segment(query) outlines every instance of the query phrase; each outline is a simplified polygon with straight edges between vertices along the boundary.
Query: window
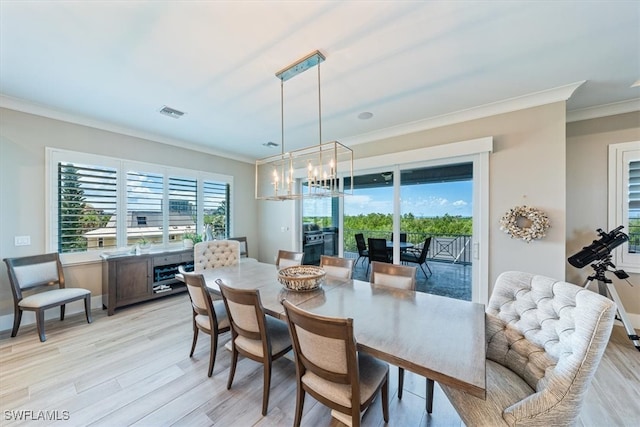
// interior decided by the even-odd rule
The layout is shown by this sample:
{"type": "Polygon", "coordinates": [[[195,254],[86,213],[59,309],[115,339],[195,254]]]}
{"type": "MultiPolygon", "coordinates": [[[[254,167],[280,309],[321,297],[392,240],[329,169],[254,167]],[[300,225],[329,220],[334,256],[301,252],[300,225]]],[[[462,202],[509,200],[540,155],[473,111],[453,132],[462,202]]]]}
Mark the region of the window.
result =
{"type": "Polygon", "coordinates": [[[47,218],[47,248],[66,255],[66,262],[81,261],[95,259],[103,252],[133,246],[143,238],[156,246],[162,247],[182,245],[182,236],[186,233],[200,233],[208,223],[216,238],[228,238],[230,226],[230,189],[233,177],[217,174],[128,161],[101,156],[47,148],[47,173],[48,185],[47,204],[49,211],[47,218]]]}
{"type": "Polygon", "coordinates": [[[613,261],[616,266],[629,272],[640,273],[640,141],[625,143],[609,145],[609,230],[613,229],[620,225],[624,226],[623,230],[629,237],[628,244],[623,244],[613,250],[613,261]]]}

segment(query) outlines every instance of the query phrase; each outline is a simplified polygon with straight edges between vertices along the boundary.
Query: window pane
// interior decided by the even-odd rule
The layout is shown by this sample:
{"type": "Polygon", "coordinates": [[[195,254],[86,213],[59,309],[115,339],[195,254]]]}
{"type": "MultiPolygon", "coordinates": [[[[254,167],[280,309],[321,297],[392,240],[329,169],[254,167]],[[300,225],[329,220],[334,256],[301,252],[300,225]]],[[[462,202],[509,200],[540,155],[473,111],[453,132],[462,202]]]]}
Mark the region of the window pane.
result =
{"type": "Polygon", "coordinates": [[[197,232],[196,228],[197,212],[197,180],[193,178],[187,178],[169,177],[169,202],[170,206],[169,215],[169,242],[180,241],[185,233],[190,233],[197,232]]]}
{"type": "Polygon", "coordinates": [[[229,188],[229,184],[221,182],[205,180],[203,183],[203,198],[204,224],[211,229],[212,237],[219,239],[223,239],[228,237],[229,215],[228,208],[229,188]]]}
{"type": "Polygon", "coordinates": [[[104,167],[65,162],[58,162],[58,249],[59,253],[80,252],[95,249],[111,248],[116,247],[116,221],[117,177],[115,169],[104,167]]]}
{"type": "Polygon", "coordinates": [[[629,239],[630,237],[628,248],[629,253],[636,253],[640,252],[640,161],[630,161],[629,166],[628,195],[628,225],[629,239]]]}
{"type": "Polygon", "coordinates": [[[130,171],[127,174],[127,246],[139,243],[142,238],[152,243],[162,243],[163,209],[163,176],[159,174],[130,171]]]}

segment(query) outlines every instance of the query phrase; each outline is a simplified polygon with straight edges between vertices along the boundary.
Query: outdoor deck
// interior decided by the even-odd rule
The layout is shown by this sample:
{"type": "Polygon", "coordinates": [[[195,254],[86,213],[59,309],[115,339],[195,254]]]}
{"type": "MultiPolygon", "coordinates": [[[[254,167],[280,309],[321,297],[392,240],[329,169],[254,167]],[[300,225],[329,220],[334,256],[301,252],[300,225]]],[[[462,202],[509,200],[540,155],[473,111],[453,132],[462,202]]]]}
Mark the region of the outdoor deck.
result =
{"type": "MultiPolygon", "coordinates": [[[[417,290],[423,292],[465,300],[471,301],[471,264],[465,264],[440,261],[431,259],[426,261],[433,272],[427,279],[420,268],[417,269],[417,290]]],[[[364,258],[357,262],[354,271],[353,278],[360,280],[368,280],[367,268],[369,260],[364,258]]],[[[347,258],[358,258],[358,254],[353,252],[345,252],[344,256],[347,258]]],[[[416,264],[410,264],[409,265],[416,266],[416,264]]]]}

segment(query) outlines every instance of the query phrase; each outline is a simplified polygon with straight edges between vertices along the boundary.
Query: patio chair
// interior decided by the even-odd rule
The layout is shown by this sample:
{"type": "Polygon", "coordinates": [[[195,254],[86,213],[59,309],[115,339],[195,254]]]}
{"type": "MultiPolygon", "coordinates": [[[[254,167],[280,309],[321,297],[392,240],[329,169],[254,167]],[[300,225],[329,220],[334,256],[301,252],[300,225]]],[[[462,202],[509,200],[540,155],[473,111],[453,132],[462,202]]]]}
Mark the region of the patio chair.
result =
{"type": "Polygon", "coordinates": [[[415,251],[405,251],[400,254],[400,258],[401,262],[406,262],[415,263],[419,265],[425,276],[427,279],[429,276],[424,269],[423,265],[426,266],[431,276],[432,272],[427,262],[427,258],[430,246],[431,240],[431,236],[426,238],[424,243],[418,255],[415,251]]]}
{"type": "Polygon", "coordinates": [[[366,258],[368,259],[369,255],[363,233],[357,233],[356,235],[355,233],[355,238],[358,251],[358,257],[354,265],[361,259],[366,258]]]}
{"type": "Polygon", "coordinates": [[[387,247],[386,243],[386,239],[376,238],[368,238],[369,254],[369,264],[367,267],[366,275],[369,273],[369,268],[374,261],[386,263],[390,263],[391,261],[387,247]]]}

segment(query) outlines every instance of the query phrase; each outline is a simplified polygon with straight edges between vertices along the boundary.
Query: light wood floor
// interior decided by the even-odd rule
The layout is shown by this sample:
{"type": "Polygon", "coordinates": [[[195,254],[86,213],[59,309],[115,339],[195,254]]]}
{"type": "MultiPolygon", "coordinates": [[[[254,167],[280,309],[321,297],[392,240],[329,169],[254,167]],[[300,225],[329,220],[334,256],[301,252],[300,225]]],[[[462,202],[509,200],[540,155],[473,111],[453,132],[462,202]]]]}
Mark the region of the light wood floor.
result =
{"type": "MultiPolygon", "coordinates": [[[[209,337],[201,336],[194,357],[188,358],[191,340],[190,308],[187,295],[183,294],[119,310],[109,318],[103,310],[94,310],[94,323],[87,325],[83,315],[71,315],[63,322],[52,320],[47,322],[47,342],[40,343],[33,325],[23,326],[15,339],[6,332],[0,334],[0,425],[123,426],[127,425],[150,426],[291,426],[295,404],[295,370],[292,361],[281,359],[275,362],[268,416],[261,416],[262,366],[246,359],[239,362],[232,390],[225,390],[229,367],[229,353],[222,348],[227,339],[222,337],[213,377],[206,377],[209,337]],[[16,422],[12,411],[30,410],[36,417],[41,411],[69,419],[60,421],[16,422]]],[[[640,354],[626,337],[621,327],[615,327],[613,336],[591,387],[579,424],[587,426],[640,426],[640,354]]],[[[433,414],[427,415],[424,409],[424,379],[407,372],[403,400],[397,400],[397,369],[392,366],[390,384],[390,426],[461,426],[461,421],[437,386],[433,414]]],[[[303,426],[342,426],[333,420],[328,409],[307,395],[303,426]]],[[[363,418],[363,426],[384,425],[380,403],[378,399],[363,418]]]]}

